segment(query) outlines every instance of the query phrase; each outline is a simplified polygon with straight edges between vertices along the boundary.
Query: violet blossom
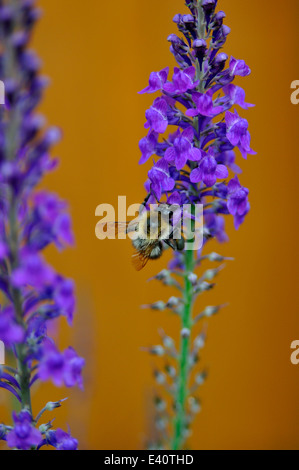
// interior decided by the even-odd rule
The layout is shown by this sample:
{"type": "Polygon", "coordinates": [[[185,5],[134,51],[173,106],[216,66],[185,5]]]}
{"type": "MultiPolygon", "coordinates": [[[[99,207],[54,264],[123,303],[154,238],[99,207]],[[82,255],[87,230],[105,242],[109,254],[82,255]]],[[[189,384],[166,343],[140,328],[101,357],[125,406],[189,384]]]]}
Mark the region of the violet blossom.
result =
{"type": "Polygon", "coordinates": [[[31,414],[26,410],[19,412],[19,416],[14,412],[13,414],[14,426],[12,430],[7,433],[6,439],[8,447],[13,448],[20,450],[29,450],[38,446],[42,439],[42,435],[40,431],[34,427],[34,426],[31,414]]]}

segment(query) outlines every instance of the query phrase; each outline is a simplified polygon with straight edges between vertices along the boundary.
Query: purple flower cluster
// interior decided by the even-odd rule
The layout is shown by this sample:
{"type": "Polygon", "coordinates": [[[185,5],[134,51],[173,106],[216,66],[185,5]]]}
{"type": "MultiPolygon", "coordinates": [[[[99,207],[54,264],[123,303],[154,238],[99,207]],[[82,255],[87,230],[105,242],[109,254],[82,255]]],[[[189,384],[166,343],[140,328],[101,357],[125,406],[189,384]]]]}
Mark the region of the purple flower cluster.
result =
{"type": "MultiPolygon", "coordinates": [[[[38,447],[51,427],[50,423],[41,431],[36,428],[37,422],[33,416],[29,389],[39,379],[43,381],[51,380],[56,386],[83,387],[81,374],[84,362],[71,347],[60,353],[52,340],[48,336],[48,324],[63,315],[71,325],[75,308],[74,285],[72,280],[62,277],[45,260],[42,251],[52,243],[60,250],[74,242],[70,217],[67,211],[67,204],[54,194],[36,189],[44,175],[56,168],[57,161],[50,158],[51,147],[58,142],[61,136],[60,130],[54,127],[47,128],[43,117],[36,112],[48,80],[39,75],[40,61],[33,51],[28,48],[33,28],[40,14],[34,0],[0,1],[0,79],[5,83],[5,105],[0,108],[0,287],[5,304],[0,308],[0,341],[4,342],[6,348],[11,348],[17,360],[17,369],[2,367],[0,377],[0,387],[10,391],[21,403],[21,413],[13,415],[13,428],[0,425],[0,439],[6,440],[9,447],[25,450],[38,447]]],[[[77,442],[61,430],[51,431],[51,439],[46,438],[46,443],[63,450],[77,448],[77,442]]]]}
{"type": "MultiPolygon", "coordinates": [[[[191,13],[175,15],[174,20],[182,36],[171,34],[168,39],[171,44],[170,49],[178,64],[171,77],[169,68],[151,73],[148,87],[139,93],[160,93],[146,114],[148,134],[140,142],[139,146],[142,153],[140,164],[144,163],[152,156],[156,156],[152,167],[149,171],[146,188],[152,195],[150,202],[165,199],[170,201],[174,192],[179,204],[204,204],[205,230],[214,237],[219,231],[224,232],[224,215],[231,214],[234,218],[236,229],[240,226],[249,210],[248,190],[242,187],[236,176],[242,170],[235,164],[236,156],[235,149],[239,150],[243,158],[255,153],[251,148],[247,120],[239,116],[235,106],[246,109],[254,105],[246,103],[244,90],[232,83],[236,76],[247,77],[251,71],[244,61],[226,55],[221,50],[231,30],[223,23],[225,16],[223,11],[216,12],[217,0],[202,0],[201,2],[185,1],[191,13]],[[204,16],[204,22],[200,17],[201,12],[204,16]]],[[[218,239],[226,239],[223,233],[218,239]]]]}

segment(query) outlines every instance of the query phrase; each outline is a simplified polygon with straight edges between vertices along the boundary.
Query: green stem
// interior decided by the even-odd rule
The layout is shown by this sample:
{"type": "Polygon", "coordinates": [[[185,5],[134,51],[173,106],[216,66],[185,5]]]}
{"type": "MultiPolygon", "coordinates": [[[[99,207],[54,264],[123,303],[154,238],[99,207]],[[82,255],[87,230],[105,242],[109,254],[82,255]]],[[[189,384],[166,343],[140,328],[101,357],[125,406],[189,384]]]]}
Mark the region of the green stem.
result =
{"type": "MultiPolygon", "coordinates": [[[[179,373],[177,387],[177,393],[175,403],[174,433],[172,445],[172,450],[178,450],[183,447],[185,439],[185,433],[187,421],[186,410],[186,405],[188,394],[188,389],[190,370],[189,366],[190,346],[190,332],[192,325],[192,314],[194,298],[192,282],[189,279],[189,274],[193,272],[196,265],[196,261],[194,255],[194,250],[186,250],[185,255],[184,304],[184,310],[182,316],[182,331],[185,333],[181,335],[181,340],[179,362],[179,373]]],[[[204,13],[202,7],[202,0],[197,0],[197,37],[202,40],[205,36],[205,29],[206,29],[204,13]]],[[[200,82],[197,90],[204,93],[203,70],[200,70],[199,62],[197,60],[196,67],[196,77],[200,82]]],[[[194,127],[198,132],[198,119],[194,118],[194,127]]],[[[194,232],[194,220],[192,224],[192,232],[194,232]]],[[[199,141],[196,141],[194,145],[199,146],[199,141]]]]}
{"type": "Polygon", "coordinates": [[[186,272],[185,277],[184,300],[185,305],[182,317],[182,329],[184,333],[181,337],[181,341],[179,363],[179,374],[177,388],[177,393],[175,405],[176,413],[174,423],[174,436],[172,446],[173,451],[181,449],[184,443],[184,433],[186,426],[186,404],[188,393],[189,371],[190,336],[187,332],[191,330],[192,322],[193,296],[193,287],[191,282],[189,279],[189,274],[193,272],[195,264],[194,253],[193,249],[185,252],[185,262],[186,272]]]}
{"type": "MultiPolygon", "coordinates": [[[[17,371],[17,375],[20,387],[20,393],[22,408],[27,408],[32,415],[31,395],[30,390],[31,372],[26,360],[27,347],[25,344],[21,343],[16,345],[17,371]]],[[[15,196],[12,193],[11,198],[9,224],[9,234],[11,257],[11,268],[14,269],[18,266],[18,240],[17,203],[15,196]]],[[[25,330],[27,328],[23,318],[22,297],[19,289],[11,288],[11,294],[16,315],[17,321],[25,330]]]]}
{"type": "Polygon", "coordinates": [[[197,12],[198,16],[197,21],[197,33],[198,39],[204,39],[205,35],[205,19],[202,8],[202,0],[198,0],[197,3],[197,12]]]}

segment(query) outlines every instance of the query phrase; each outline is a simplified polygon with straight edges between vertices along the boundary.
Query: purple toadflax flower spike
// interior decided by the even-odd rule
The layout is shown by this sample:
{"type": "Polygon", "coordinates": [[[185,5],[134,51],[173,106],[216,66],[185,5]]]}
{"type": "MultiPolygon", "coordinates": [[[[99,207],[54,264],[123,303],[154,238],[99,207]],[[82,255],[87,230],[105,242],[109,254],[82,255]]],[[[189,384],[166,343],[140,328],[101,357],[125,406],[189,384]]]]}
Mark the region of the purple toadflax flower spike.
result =
{"type": "Polygon", "coordinates": [[[245,102],[245,90],[233,84],[235,76],[246,77],[251,73],[245,61],[228,56],[221,51],[231,30],[224,23],[225,15],[223,11],[216,11],[218,0],[186,0],[188,13],[175,15],[174,21],[181,35],[171,34],[168,38],[170,49],[178,65],[174,69],[172,81],[167,81],[169,69],[151,74],[149,86],[142,91],[147,93],[160,92],[151,108],[146,112],[148,135],[141,140],[139,145],[142,155],[140,163],[144,164],[154,157],[145,186],[149,194],[149,200],[175,204],[179,207],[188,204],[192,207],[187,216],[195,224],[192,208],[199,203],[203,208],[203,246],[196,250],[186,249],[182,252],[175,251],[170,265],[155,277],[164,284],[178,289],[181,296],[153,303],[151,307],[156,310],[168,309],[180,316],[181,324],[180,346],[176,348],[174,340],[162,333],[162,344],[149,349],[152,354],[168,357],[169,362],[164,371],[155,371],[156,383],[166,385],[166,391],[172,391],[173,412],[167,413],[168,398],[156,397],[157,427],[160,433],[160,440],[149,445],[161,449],[184,449],[194,415],[200,410],[200,402],[196,394],[206,377],[204,372],[195,374],[193,385],[191,379],[200,351],[205,341],[205,329],[191,340],[196,323],[217,313],[221,307],[207,307],[199,314],[193,317],[193,307],[198,295],[214,287],[213,280],[222,268],[209,269],[198,276],[194,271],[207,260],[218,263],[227,259],[215,253],[204,254],[209,240],[215,238],[220,244],[228,240],[225,228],[225,217],[233,216],[236,229],[243,223],[250,209],[248,189],[242,186],[237,176],[242,172],[236,161],[256,153],[251,148],[247,120],[240,116],[234,106],[247,110],[254,105],[245,102]],[[177,126],[175,131],[167,134],[168,126],[177,126]]]}
{"type": "Polygon", "coordinates": [[[13,426],[0,425],[0,439],[6,441],[8,447],[21,450],[38,449],[43,445],[51,445],[57,449],[70,450],[77,448],[78,442],[62,430],[52,431],[54,439],[47,439],[52,427],[51,421],[41,426],[38,422],[45,410],[51,411],[61,405],[61,401],[55,403],[49,402],[41,412],[34,417],[31,400],[31,387],[38,380],[50,380],[57,386],[72,387],[76,385],[82,388],[82,370],[84,362],[71,347],[61,353],[47,334],[48,325],[56,318],[64,316],[71,324],[75,308],[74,283],[57,273],[45,260],[41,252],[52,243],[60,250],[74,242],[70,217],[67,212],[67,204],[53,194],[35,189],[45,175],[56,168],[58,162],[50,158],[50,149],[61,138],[61,131],[54,127],[45,129],[45,120],[35,111],[42,97],[47,80],[39,75],[40,61],[33,51],[28,49],[34,26],[40,14],[33,0],[0,0],[0,79],[4,82],[6,94],[6,105],[0,107],[0,287],[4,304],[0,309],[0,339],[15,357],[16,368],[5,365],[0,368],[0,388],[8,391],[20,401],[20,412],[13,412],[13,426]]]}

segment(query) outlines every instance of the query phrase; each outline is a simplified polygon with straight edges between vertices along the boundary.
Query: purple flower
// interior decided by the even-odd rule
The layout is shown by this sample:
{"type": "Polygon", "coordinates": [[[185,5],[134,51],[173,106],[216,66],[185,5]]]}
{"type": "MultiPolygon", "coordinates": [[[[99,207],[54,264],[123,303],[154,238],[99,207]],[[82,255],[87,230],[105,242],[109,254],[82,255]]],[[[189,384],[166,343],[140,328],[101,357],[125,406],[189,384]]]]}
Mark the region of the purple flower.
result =
{"type": "Polygon", "coordinates": [[[171,196],[168,197],[167,202],[170,205],[179,205],[179,207],[182,203],[182,199],[181,195],[178,191],[174,191],[171,195],[171,196]]]}
{"type": "Polygon", "coordinates": [[[178,64],[184,69],[192,65],[192,63],[190,59],[187,54],[189,49],[187,44],[180,38],[176,35],[172,34],[168,37],[168,41],[172,43],[171,44],[170,50],[173,54],[178,64]]]}
{"type": "Polygon", "coordinates": [[[81,389],[83,388],[82,371],[85,363],[84,359],[79,357],[75,351],[71,348],[67,349],[62,353],[58,350],[53,341],[48,338],[44,341],[43,347],[42,358],[40,362],[38,374],[40,380],[45,381],[51,380],[56,386],[60,387],[64,385],[67,387],[71,387],[78,385],[81,389]]]}
{"type": "Polygon", "coordinates": [[[0,240],[0,260],[1,260],[5,259],[8,254],[9,251],[7,246],[4,242],[0,240]]]}
{"type": "Polygon", "coordinates": [[[157,98],[150,109],[146,111],[146,115],[147,123],[145,124],[145,128],[149,128],[159,134],[163,134],[166,130],[168,125],[167,115],[168,105],[167,101],[163,98],[157,98]]]}
{"type": "Polygon", "coordinates": [[[65,350],[64,354],[65,364],[65,368],[64,379],[66,387],[73,387],[77,385],[81,390],[83,387],[82,370],[85,364],[85,360],[77,355],[76,351],[70,347],[65,350]]]}
{"type": "Polygon", "coordinates": [[[225,95],[229,98],[231,105],[237,104],[238,105],[244,109],[249,109],[250,107],[254,107],[255,105],[247,103],[245,103],[245,92],[241,87],[233,85],[234,84],[229,84],[223,88],[225,95]]]}
{"type": "Polygon", "coordinates": [[[246,119],[241,118],[238,114],[236,110],[235,110],[234,114],[228,111],[225,115],[225,120],[227,128],[226,136],[230,143],[234,146],[238,146],[242,154],[243,158],[247,159],[247,154],[256,154],[250,147],[250,139],[251,141],[250,135],[248,131],[248,123],[246,119]]]}
{"type": "Polygon", "coordinates": [[[72,280],[59,277],[56,283],[56,287],[54,293],[54,300],[56,304],[62,312],[62,315],[66,316],[70,325],[72,324],[73,320],[74,312],[75,308],[74,283],[72,280]]]}
{"type": "Polygon", "coordinates": [[[190,179],[191,182],[196,183],[203,181],[205,185],[209,187],[214,185],[218,179],[224,179],[228,177],[228,171],[225,165],[220,164],[218,165],[214,155],[214,151],[211,147],[208,152],[202,159],[199,164],[198,168],[196,168],[191,172],[190,179]]]}
{"type": "Polygon", "coordinates": [[[156,154],[156,152],[158,144],[158,134],[154,132],[150,132],[147,136],[140,140],[139,145],[140,150],[142,154],[142,156],[139,162],[139,164],[144,164],[152,155],[156,154]]]}
{"type": "Polygon", "coordinates": [[[206,227],[208,230],[211,236],[216,238],[218,242],[223,243],[228,241],[228,237],[226,233],[225,232],[225,224],[224,217],[216,215],[217,214],[211,213],[207,213],[205,216],[205,221],[206,227]]]}
{"type": "Polygon", "coordinates": [[[41,255],[36,253],[25,250],[21,256],[20,266],[12,273],[12,281],[15,287],[20,287],[28,285],[40,289],[44,286],[51,283],[55,279],[55,275],[54,271],[51,267],[46,264],[41,255]]]}
{"type": "Polygon", "coordinates": [[[250,209],[250,205],[248,201],[248,197],[249,191],[246,187],[242,187],[237,176],[230,181],[228,185],[228,198],[227,207],[230,213],[234,216],[235,226],[237,229],[243,222],[245,217],[250,209]]]}
{"type": "Polygon", "coordinates": [[[69,434],[71,433],[67,433],[61,429],[56,429],[58,430],[50,430],[47,434],[47,442],[58,450],[70,451],[74,451],[77,450],[78,446],[78,441],[69,434]]]}
{"type": "Polygon", "coordinates": [[[186,111],[186,115],[190,117],[194,117],[200,115],[208,117],[213,117],[221,113],[225,109],[221,106],[214,107],[212,97],[213,92],[210,90],[204,94],[202,93],[195,92],[191,95],[196,106],[195,108],[191,108],[186,111]]]}
{"type": "Polygon", "coordinates": [[[64,382],[65,363],[63,355],[56,347],[54,343],[49,339],[45,339],[43,346],[43,355],[39,365],[39,369],[38,374],[40,380],[45,381],[51,380],[58,387],[63,386],[64,382]]]}
{"type": "Polygon", "coordinates": [[[168,67],[158,72],[152,72],[150,75],[149,82],[149,86],[139,92],[140,94],[147,93],[153,93],[162,89],[167,80],[169,72],[169,67],[168,67]]]}
{"type": "Polygon", "coordinates": [[[216,159],[218,164],[223,164],[231,169],[235,174],[239,174],[243,172],[242,171],[241,168],[237,165],[235,163],[236,156],[234,151],[232,150],[226,150],[217,155],[216,159]]]}
{"type": "Polygon", "coordinates": [[[189,90],[196,88],[199,82],[198,80],[194,82],[196,72],[195,68],[192,66],[182,70],[176,67],[174,69],[173,79],[172,83],[166,83],[163,88],[165,92],[172,94],[179,95],[184,93],[189,90]]]}
{"type": "Polygon", "coordinates": [[[54,225],[53,226],[53,233],[55,238],[55,242],[56,244],[59,248],[63,248],[64,245],[70,245],[70,246],[74,244],[74,238],[72,230],[72,224],[70,215],[66,213],[64,213],[57,217],[57,218],[54,225]]]}
{"type": "Polygon", "coordinates": [[[4,342],[7,347],[11,347],[15,343],[21,343],[24,338],[24,331],[22,327],[17,324],[14,311],[12,307],[8,306],[1,310],[0,306],[0,340],[4,342]]]}
{"type": "Polygon", "coordinates": [[[13,411],[14,428],[7,434],[7,443],[8,447],[13,448],[20,450],[29,450],[38,446],[42,439],[42,436],[39,430],[34,427],[33,424],[31,414],[27,410],[23,410],[18,415],[13,411]]]}
{"type": "Polygon", "coordinates": [[[185,166],[188,160],[195,161],[199,161],[202,157],[204,153],[197,148],[193,147],[194,132],[192,128],[193,127],[189,127],[182,132],[181,134],[179,130],[174,135],[173,145],[166,150],[164,158],[169,163],[174,163],[177,169],[180,170],[185,166]]]}
{"type": "Polygon", "coordinates": [[[174,179],[170,176],[169,165],[165,159],[160,159],[149,172],[148,176],[151,183],[151,188],[153,192],[158,200],[160,199],[162,194],[162,190],[168,191],[172,191],[174,189],[175,183],[174,179]]]}
{"type": "Polygon", "coordinates": [[[217,0],[203,0],[202,3],[202,7],[206,13],[207,10],[208,11],[214,11],[217,4],[217,0]]]}
{"type": "Polygon", "coordinates": [[[234,76],[238,75],[243,77],[248,76],[251,72],[250,68],[247,66],[244,60],[238,60],[236,59],[232,56],[230,60],[229,69],[230,70],[230,74],[234,76]]]}
{"type": "Polygon", "coordinates": [[[42,191],[38,191],[33,198],[33,209],[30,214],[26,228],[25,235],[28,240],[28,244],[35,250],[42,249],[50,243],[54,242],[58,248],[63,248],[64,245],[73,245],[74,239],[72,232],[71,221],[69,215],[64,212],[67,206],[65,202],[58,199],[56,195],[42,191]]]}

